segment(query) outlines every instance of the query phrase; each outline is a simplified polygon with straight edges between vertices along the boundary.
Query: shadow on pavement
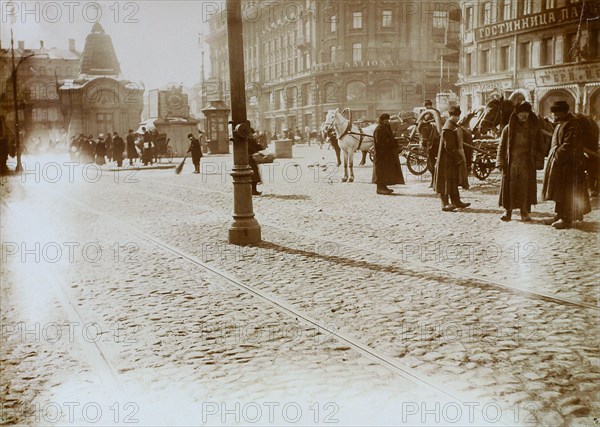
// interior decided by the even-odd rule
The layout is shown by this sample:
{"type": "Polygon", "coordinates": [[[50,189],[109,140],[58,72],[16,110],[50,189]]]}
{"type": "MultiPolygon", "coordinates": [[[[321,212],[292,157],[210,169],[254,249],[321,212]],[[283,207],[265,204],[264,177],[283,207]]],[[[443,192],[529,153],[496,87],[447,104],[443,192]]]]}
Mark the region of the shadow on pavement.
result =
{"type": "Polygon", "coordinates": [[[292,200],[308,200],[312,199],[309,196],[305,195],[299,195],[291,194],[287,195],[269,194],[264,194],[259,198],[263,199],[267,198],[268,199],[292,200]]]}

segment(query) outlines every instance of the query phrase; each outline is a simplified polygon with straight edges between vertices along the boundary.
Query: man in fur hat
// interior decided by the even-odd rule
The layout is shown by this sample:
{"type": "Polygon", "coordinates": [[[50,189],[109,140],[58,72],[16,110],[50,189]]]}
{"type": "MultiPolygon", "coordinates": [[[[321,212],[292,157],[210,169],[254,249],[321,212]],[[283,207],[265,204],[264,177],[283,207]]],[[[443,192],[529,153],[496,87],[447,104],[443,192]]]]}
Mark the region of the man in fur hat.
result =
{"type": "Polygon", "coordinates": [[[388,195],[393,193],[393,190],[387,187],[388,185],[403,184],[405,183],[400,164],[398,150],[398,144],[395,139],[389,122],[390,118],[389,114],[384,113],[379,118],[379,124],[374,131],[374,139],[375,153],[372,180],[377,186],[377,194],[388,195]]]}
{"type": "Polygon", "coordinates": [[[498,147],[496,165],[498,169],[502,171],[502,180],[499,201],[499,205],[505,209],[505,213],[500,218],[504,221],[510,221],[513,209],[520,208],[521,221],[531,221],[530,213],[532,204],[537,204],[537,189],[536,170],[543,169],[544,159],[542,133],[536,116],[532,111],[531,103],[524,101],[517,105],[515,110],[511,116],[508,125],[503,129],[500,142],[498,147]]]}
{"type": "Polygon", "coordinates": [[[552,137],[552,143],[544,178],[542,194],[545,200],[555,201],[556,221],[551,224],[554,228],[561,229],[570,228],[573,221],[582,220],[584,215],[591,212],[589,194],[587,190],[585,173],[583,143],[580,136],[581,130],[574,116],[569,113],[569,106],[565,100],[552,103],[551,111],[557,124],[552,137]]]}

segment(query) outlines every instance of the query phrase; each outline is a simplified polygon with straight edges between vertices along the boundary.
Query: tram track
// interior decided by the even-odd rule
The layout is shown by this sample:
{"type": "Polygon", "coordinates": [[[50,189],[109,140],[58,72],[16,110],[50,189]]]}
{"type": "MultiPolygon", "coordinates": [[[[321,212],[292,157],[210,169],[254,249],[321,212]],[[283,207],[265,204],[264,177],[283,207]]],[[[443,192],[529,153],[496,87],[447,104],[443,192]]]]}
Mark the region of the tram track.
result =
{"type": "MultiPolygon", "coordinates": [[[[402,264],[410,264],[416,268],[426,268],[441,273],[463,278],[463,280],[469,280],[473,282],[518,294],[534,299],[539,299],[560,305],[580,308],[600,312],[600,306],[567,298],[560,297],[549,293],[530,290],[485,278],[468,273],[408,259],[403,259],[381,251],[377,251],[360,245],[351,245],[336,239],[326,238],[310,233],[297,231],[289,228],[285,228],[269,221],[260,220],[262,224],[287,233],[293,233],[299,236],[312,239],[326,243],[333,243],[337,245],[354,251],[358,250],[396,261],[402,264]]],[[[177,187],[201,192],[220,193],[218,194],[229,195],[229,193],[220,191],[194,187],[178,184],[165,183],[158,180],[150,179],[150,181],[169,186],[177,187]]],[[[148,192],[140,191],[149,196],[197,208],[197,206],[191,203],[167,196],[148,192]]],[[[212,207],[211,212],[219,211],[225,217],[230,217],[229,213],[223,211],[212,207]]]]}

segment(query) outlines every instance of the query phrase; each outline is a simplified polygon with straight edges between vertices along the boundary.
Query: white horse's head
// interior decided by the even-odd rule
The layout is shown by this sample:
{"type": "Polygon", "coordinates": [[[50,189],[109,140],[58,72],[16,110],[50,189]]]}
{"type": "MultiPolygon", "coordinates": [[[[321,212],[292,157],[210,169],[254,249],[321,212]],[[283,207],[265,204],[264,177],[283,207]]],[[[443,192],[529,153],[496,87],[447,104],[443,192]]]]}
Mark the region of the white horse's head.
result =
{"type": "Polygon", "coordinates": [[[330,126],[334,124],[335,122],[336,117],[339,113],[339,108],[338,108],[334,110],[329,110],[327,113],[326,118],[324,123],[330,126]]]}

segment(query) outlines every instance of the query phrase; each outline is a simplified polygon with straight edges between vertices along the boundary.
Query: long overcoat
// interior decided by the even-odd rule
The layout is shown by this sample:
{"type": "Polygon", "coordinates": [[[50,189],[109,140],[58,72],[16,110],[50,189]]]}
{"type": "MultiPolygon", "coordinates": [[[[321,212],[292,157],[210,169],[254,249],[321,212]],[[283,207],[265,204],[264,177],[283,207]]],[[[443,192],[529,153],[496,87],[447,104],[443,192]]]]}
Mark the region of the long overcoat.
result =
{"type": "Polygon", "coordinates": [[[463,135],[463,130],[453,122],[451,120],[447,120],[442,129],[442,137],[439,146],[434,176],[434,188],[437,194],[451,194],[458,190],[459,185],[466,189],[469,189],[466,161],[464,150],[462,147],[463,135]]]}
{"type": "MultiPolygon", "coordinates": [[[[517,114],[513,113],[509,120],[509,124],[503,129],[497,152],[497,156],[496,163],[502,171],[502,179],[498,205],[508,210],[518,208],[522,205],[515,200],[511,200],[511,188],[510,169],[512,162],[511,155],[516,136],[517,128],[519,125],[517,114]]],[[[537,185],[536,170],[543,170],[544,160],[544,154],[543,137],[537,117],[532,113],[529,114],[529,130],[527,138],[529,144],[529,165],[527,183],[527,200],[523,204],[533,205],[537,204],[537,185]]]]}
{"type": "Polygon", "coordinates": [[[581,132],[578,124],[573,115],[569,114],[564,122],[560,123],[555,129],[552,138],[552,142],[544,177],[542,193],[545,200],[552,200],[562,207],[561,216],[573,220],[591,212],[591,207],[586,182],[583,149],[583,143],[580,137],[581,132]]]}
{"type": "Polygon", "coordinates": [[[123,140],[120,136],[116,136],[112,141],[112,158],[116,161],[122,161],[124,157],[125,145],[124,141],[123,140]]]}
{"type": "Polygon", "coordinates": [[[372,182],[383,186],[399,184],[404,184],[405,182],[401,168],[398,151],[398,144],[395,139],[389,124],[379,124],[374,131],[374,143],[375,151],[374,164],[372,178],[372,182]]]}

